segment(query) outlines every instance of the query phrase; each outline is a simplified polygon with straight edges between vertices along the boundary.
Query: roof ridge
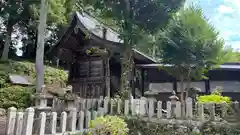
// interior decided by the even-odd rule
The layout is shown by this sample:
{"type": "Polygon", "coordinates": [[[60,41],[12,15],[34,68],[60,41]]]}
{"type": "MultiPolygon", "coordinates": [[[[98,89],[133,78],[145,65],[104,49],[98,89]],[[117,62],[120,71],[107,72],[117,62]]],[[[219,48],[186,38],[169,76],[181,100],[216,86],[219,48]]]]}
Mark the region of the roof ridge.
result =
{"type": "Polygon", "coordinates": [[[92,14],[86,11],[82,11],[82,13],[81,13],[77,11],[76,10],[77,13],[82,14],[83,13],[90,17],[94,19],[105,27],[106,27],[112,31],[113,32],[117,34],[119,34],[117,31],[110,27],[105,23],[101,21],[92,15],[90,15],[92,14]]]}

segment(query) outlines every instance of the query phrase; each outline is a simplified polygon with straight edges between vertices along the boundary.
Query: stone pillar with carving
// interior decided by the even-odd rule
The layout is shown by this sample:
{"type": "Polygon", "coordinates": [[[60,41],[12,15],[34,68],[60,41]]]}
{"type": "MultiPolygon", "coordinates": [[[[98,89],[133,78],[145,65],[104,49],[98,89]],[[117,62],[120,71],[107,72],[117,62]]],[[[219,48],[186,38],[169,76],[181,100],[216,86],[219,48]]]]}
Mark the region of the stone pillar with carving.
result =
{"type": "Polygon", "coordinates": [[[51,97],[49,97],[44,93],[45,89],[45,85],[43,85],[42,88],[41,92],[42,91],[41,93],[37,93],[34,95],[35,99],[35,108],[39,109],[48,108],[50,107],[47,107],[47,100],[51,97]]]}
{"type": "Polygon", "coordinates": [[[75,100],[77,99],[76,95],[72,93],[72,86],[70,85],[68,85],[66,89],[67,89],[66,92],[66,94],[64,96],[65,107],[65,111],[69,112],[70,111],[74,108],[75,108],[75,100]]]}
{"type": "MultiPolygon", "coordinates": [[[[48,116],[51,111],[52,107],[48,107],[47,104],[47,100],[51,98],[53,98],[48,95],[46,95],[45,89],[45,85],[43,85],[41,89],[43,89],[40,91],[42,91],[41,93],[37,93],[34,95],[35,101],[35,107],[34,105],[35,112],[34,117],[37,118],[39,117],[41,112],[45,112],[48,116]]],[[[34,123],[33,126],[34,130],[33,130],[34,132],[34,134],[37,130],[39,125],[36,123],[34,123]]],[[[48,127],[48,123],[46,123],[47,125],[48,127]]]]}

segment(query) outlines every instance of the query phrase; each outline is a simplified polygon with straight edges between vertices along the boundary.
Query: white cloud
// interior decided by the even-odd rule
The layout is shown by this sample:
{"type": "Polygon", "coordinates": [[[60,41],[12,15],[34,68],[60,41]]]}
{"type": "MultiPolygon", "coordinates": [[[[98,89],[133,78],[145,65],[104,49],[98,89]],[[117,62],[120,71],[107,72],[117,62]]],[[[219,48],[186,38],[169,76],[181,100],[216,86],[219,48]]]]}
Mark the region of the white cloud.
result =
{"type": "Polygon", "coordinates": [[[240,6],[240,0],[210,0],[212,1],[206,0],[197,0],[194,2],[199,4],[198,5],[202,7],[205,14],[209,19],[210,21],[220,33],[220,36],[224,38],[226,42],[226,45],[231,45],[234,49],[238,48],[240,49],[240,6]]]}
{"type": "Polygon", "coordinates": [[[221,5],[218,9],[219,12],[222,13],[232,13],[236,10],[231,7],[225,5],[221,5]]]}
{"type": "Polygon", "coordinates": [[[220,36],[224,38],[226,42],[226,45],[230,45],[234,48],[236,49],[240,49],[240,4],[240,0],[187,0],[187,5],[190,3],[194,3],[198,5],[203,8],[203,10],[206,16],[209,20],[211,24],[213,24],[216,29],[219,30],[220,34],[220,36]]]}

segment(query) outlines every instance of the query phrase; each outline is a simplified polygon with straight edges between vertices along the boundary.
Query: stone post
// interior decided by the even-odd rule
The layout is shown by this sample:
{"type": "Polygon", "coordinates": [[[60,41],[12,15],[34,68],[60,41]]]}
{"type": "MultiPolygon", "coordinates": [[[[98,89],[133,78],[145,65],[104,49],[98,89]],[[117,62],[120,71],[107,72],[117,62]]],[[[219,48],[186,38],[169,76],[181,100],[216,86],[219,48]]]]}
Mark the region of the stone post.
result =
{"type": "Polygon", "coordinates": [[[148,111],[148,118],[151,119],[153,117],[154,113],[154,100],[149,100],[148,105],[149,109],[148,107],[149,110],[148,111]]]}
{"type": "Polygon", "coordinates": [[[147,103],[148,103],[146,98],[142,97],[141,96],[140,103],[140,116],[145,116],[147,111],[147,103]]]}
{"type": "Polygon", "coordinates": [[[173,95],[169,97],[171,104],[171,115],[174,116],[175,116],[176,112],[176,103],[179,99],[176,95],[175,91],[173,91],[172,95],[173,93],[173,95]]]}
{"type": "Polygon", "coordinates": [[[157,118],[161,118],[162,116],[162,101],[158,101],[157,104],[157,118]]]}
{"type": "Polygon", "coordinates": [[[33,132],[32,127],[33,129],[34,115],[34,108],[27,108],[25,113],[24,116],[25,114],[24,119],[23,126],[22,135],[32,135],[32,130],[33,132]]]}
{"type": "Polygon", "coordinates": [[[192,99],[193,98],[188,97],[186,100],[186,117],[191,119],[193,116],[193,107],[192,104],[193,106],[192,99]]]}
{"type": "Polygon", "coordinates": [[[62,112],[61,114],[60,123],[60,129],[61,133],[64,133],[66,131],[67,121],[67,113],[66,112],[62,112]]]}
{"type": "Polygon", "coordinates": [[[209,110],[210,108],[210,120],[215,121],[216,120],[215,111],[215,104],[214,103],[210,103],[209,106],[210,106],[209,110]]]}
{"type": "Polygon", "coordinates": [[[46,117],[46,113],[45,112],[41,112],[39,116],[41,117],[39,117],[40,119],[39,124],[39,128],[37,134],[38,135],[45,135],[45,131],[46,117]]]}
{"type": "Polygon", "coordinates": [[[21,135],[23,127],[23,119],[24,113],[22,112],[17,112],[16,118],[15,129],[15,135],[21,135]]]}
{"type": "Polygon", "coordinates": [[[135,99],[135,111],[137,116],[139,116],[140,112],[140,99],[135,99]]]}
{"type": "Polygon", "coordinates": [[[202,103],[198,103],[198,110],[199,120],[203,122],[205,117],[204,116],[204,104],[202,103]]]}
{"type": "Polygon", "coordinates": [[[16,118],[16,110],[17,112],[16,108],[12,107],[8,109],[7,123],[6,130],[6,135],[10,135],[14,134],[14,130],[16,118]]]}

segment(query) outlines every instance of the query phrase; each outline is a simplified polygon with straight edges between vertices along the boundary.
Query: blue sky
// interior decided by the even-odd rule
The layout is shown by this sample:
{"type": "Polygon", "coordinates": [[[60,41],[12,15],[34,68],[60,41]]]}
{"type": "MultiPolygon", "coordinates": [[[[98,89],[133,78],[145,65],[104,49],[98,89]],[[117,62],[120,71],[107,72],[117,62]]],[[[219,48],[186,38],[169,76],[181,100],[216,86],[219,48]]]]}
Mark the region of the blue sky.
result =
{"type": "Polygon", "coordinates": [[[187,4],[192,3],[199,5],[203,10],[205,14],[208,18],[210,22],[211,23],[215,26],[217,30],[219,30],[221,37],[223,37],[225,39],[226,43],[226,45],[230,45],[234,48],[236,49],[240,49],[240,0],[187,0],[187,4]]]}

